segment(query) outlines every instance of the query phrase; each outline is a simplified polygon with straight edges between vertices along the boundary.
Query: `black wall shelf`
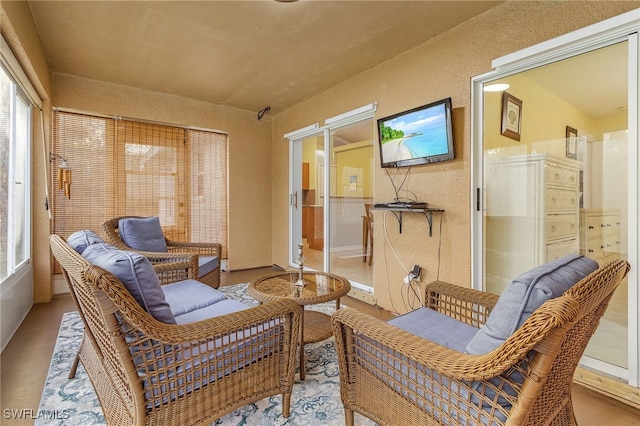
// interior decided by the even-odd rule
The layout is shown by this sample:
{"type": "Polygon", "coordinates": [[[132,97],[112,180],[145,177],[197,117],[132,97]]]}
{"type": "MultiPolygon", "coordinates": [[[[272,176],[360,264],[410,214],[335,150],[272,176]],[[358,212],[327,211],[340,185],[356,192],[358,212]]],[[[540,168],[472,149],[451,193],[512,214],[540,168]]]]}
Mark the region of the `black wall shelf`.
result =
{"type": "Polygon", "coordinates": [[[423,214],[426,218],[428,222],[429,226],[429,236],[432,237],[433,213],[443,213],[444,209],[424,208],[395,207],[372,207],[373,210],[377,210],[390,211],[395,215],[398,221],[399,225],[399,233],[402,233],[403,213],[407,212],[410,213],[418,213],[423,214]]]}

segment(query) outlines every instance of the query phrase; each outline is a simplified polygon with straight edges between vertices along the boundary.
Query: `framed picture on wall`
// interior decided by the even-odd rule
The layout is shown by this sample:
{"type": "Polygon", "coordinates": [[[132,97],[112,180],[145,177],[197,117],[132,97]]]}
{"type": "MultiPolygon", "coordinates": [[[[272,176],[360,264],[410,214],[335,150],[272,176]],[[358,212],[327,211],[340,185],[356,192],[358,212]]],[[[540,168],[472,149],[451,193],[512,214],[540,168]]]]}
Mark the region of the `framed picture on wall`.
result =
{"type": "Polygon", "coordinates": [[[522,101],[514,96],[505,91],[502,98],[502,110],[501,133],[502,135],[520,142],[521,134],[522,106],[522,101]]]}
{"type": "Polygon", "coordinates": [[[577,159],[578,143],[578,131],[574,128],[566,125],[566,157],[572,159],[577,159]]]}

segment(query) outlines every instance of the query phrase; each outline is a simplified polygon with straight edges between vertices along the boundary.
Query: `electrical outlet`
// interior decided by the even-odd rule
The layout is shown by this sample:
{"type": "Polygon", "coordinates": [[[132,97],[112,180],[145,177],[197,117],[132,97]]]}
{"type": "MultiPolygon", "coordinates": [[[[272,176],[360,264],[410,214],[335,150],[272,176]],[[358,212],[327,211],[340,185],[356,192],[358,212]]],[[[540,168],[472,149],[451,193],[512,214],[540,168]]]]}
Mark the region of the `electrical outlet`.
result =
{"type": "Polygon", "coordinates": [[[421,267],[418,265],[414,265],[410,274],[416,282],[420,282],[421,280],[421,267]]]}

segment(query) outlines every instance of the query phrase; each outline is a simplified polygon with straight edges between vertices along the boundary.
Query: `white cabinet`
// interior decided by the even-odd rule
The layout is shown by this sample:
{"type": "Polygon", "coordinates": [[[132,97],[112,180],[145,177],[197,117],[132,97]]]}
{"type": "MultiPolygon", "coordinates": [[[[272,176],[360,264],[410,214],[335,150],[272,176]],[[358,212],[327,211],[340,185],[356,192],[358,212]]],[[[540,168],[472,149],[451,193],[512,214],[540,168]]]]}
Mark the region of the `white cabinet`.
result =
{"type": "Polygon", "coordinates": [[[485,255],[486,289],[498,294],[518,275],[536,266],[571,253],[579,253],[579,176],[581,162],[548,154],[526,155],[488,158],[485,164],[485,255]]]}
{"type": "Polygon", "coordinates": [[[616,209],[581,209],[580,214],[580,252],[586,256],[590,257],[598,261],[600,265],[619,258],[621,241],[620,240],[620,230],[621,226],[620,211],[616,209]]]}

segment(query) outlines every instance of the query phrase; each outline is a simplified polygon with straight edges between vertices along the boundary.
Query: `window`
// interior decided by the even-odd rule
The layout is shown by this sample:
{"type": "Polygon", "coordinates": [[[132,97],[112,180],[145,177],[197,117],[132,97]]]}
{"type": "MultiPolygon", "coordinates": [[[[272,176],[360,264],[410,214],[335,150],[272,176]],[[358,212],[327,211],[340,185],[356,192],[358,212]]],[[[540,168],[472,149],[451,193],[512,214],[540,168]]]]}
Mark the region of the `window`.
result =
{"type": "Polygon", "coordinates": [[[12,275],[23,265],[29,262],[30,256],[30,184],[31,108],[30,103],[4,64],[0,68],[0,207],[0,255],[0,281],[4,281],[8,277],[12,275]]]}
{"type": "Polygon", "coordinates": [[[178,241],[218,242],[222,244],[222,258],[227,257],[227,135],[219,132],[189,129],[180,127],[118,118],[104,117],[61,111],[54,111],[53,150],[60,157],[52,174],[55,184],[57,179],[57,168],[64,160],[72,170],[71,198],[67,198],[62,190],[54,190],[53,198],[54,232],[65,237],[80,229],[92,229],[98,233],[102,232],[101,225],[105,220],[122,215],[147,216],[159,216],[166,238],[178,241]]]}

